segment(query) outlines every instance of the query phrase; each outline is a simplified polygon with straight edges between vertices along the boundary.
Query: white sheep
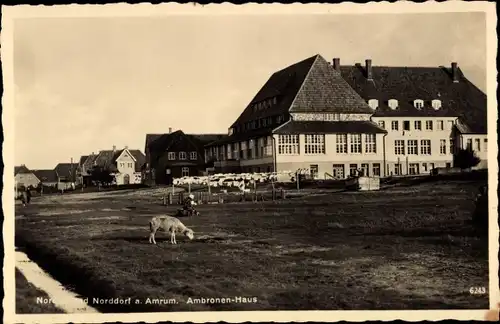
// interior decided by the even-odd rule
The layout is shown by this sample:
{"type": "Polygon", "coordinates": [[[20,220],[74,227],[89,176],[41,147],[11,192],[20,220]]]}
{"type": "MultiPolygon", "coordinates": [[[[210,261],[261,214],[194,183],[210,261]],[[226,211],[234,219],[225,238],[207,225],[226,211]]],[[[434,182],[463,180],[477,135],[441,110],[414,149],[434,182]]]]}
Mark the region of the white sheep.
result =
{"type": "Polygon", "coordinates": [[[171,238],[171,244],[177,244],[175,236],[176,232],[182,233],[192,241],[194,237],[194,232],[183,224],[180,220],[172,216],[163,215],[161,216],[156,216],[151,219],[149,223],[150,229],[149,243],[156,244],[155,237],[156,232],[161,229],[166,232],[170,232],[171,238]]]}

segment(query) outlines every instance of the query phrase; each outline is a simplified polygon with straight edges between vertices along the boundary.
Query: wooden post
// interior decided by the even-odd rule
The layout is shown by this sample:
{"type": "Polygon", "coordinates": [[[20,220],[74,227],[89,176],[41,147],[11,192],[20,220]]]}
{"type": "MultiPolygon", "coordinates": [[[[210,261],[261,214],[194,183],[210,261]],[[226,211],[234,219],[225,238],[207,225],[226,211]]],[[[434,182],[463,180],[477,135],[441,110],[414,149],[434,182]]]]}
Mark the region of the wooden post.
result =
{"type": "Polygon", "coordinates": [[[165,194],[163,197],[163,204],[164,206],[167,205],[167,199],[165,194]]]}
{"type": "Polygon", "coordinates": [[[184,200],[183,193],[184,192],[180,192],[178,198],[179,196],[179,199],[178,204],[182,204],[184,200]]]}
{"type": "Polygon", "coordinates": [[[191,193],[191,183],[189,180],[188,185],[188,193],[191,193]]]}
{"type": "Polygon", "coordinates": [[[168,196],[168,204],[171,205],[173,204],[173,193],[169,193],[168,196]]]}
{"type": "Polygon", "coordinates": [[[296,180],[297,190],[300,190],[299,181],[299,171],[297,171],[296,174],[296,180]]]}

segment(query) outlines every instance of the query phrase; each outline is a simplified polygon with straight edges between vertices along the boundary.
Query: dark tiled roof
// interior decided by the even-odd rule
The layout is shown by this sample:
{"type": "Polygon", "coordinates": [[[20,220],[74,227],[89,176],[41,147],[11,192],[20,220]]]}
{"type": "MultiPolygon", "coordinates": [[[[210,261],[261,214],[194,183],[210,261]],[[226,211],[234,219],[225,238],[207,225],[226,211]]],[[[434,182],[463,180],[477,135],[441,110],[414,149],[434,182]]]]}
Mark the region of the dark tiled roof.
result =
{"type": "Polygon", "coordinates": [[[231,127],[256,119],[285,114],[289,112],[305,112],[372,113],[365,101],[354,91],[349,86],[339,73],[333,69],[321,55],[315,55],[274,73],[255,96],[231,127]],[[254,112],[252,106],[256,103],[276,97],[278,102],[264,110],[254,112]]]}
{"type": "Polygon", "coordinates": [[[33,170],[33,172],[40,181],[43,182],[47,183],[58,182],[58,179],[57,174],[55,170],[33,170]]]}
{"type": "Polygon", "coordinates": [[[20,165],[22,166],[15,166],[14,175],[18,174],[19,173],[31,173],[31,171],[24,165],[20,165]]]}
{"type": "Polygon", "coordinates": [[[143,152],[147,152],[149,147],[152,142],[155,141],[162,136],[166,134],[146,134],[145,147],[145,151],[143,152]]]}
{"type": "Polygon", "coordinates": [[[330,121],[290,121],[274,131],[275,134],[326,134],[339,133],[344,134],[348,133],[361,134],[386,133],[386,131],[374,123],[369,121],[340,121],[336,122],[330,121]]]}
{"type": "Polygon", "coordinates": [[[372,116],[425,116],[442,117],[447,116],[459,117],[469,126],[469,132],[486,133],[487,115],[486,95],[468,80],[458,67],[458,82],[454,83],[452,79],[450,69],[442,67],[392,67],[372,66],[373,81],[366,79],[364,68],[358,64],[353,66],[340,66],[343,78],[366,100],[373,99],[379,99],[379,107],[372,116]],[[424,107],[421,111],[413,107],[413,103],[415,99],[424,99],[424,107]],[[434,98],[442,101],[442,109],[434,110],[431,106],[431,102],[434,98]],[[388,99],[398,99],[398,109],[392,110],[387,105],[388,99]]]}
{"type": "Polygon", "coordinates": [[[75,163],[58,163],[54,170],[59,177],[71,177],[76,175],[77,166],[79,166],[75,163]]]}
{"type": "Polygon", "coordinates": [[[137,172],[141,171],[142,168],[146,161],[146,158],[144,154],[139,150],[129,150],[129,151],[134,158],[136,159],[135,166],[135,171],[137,172]]]}
{"type": "Polygon", "coordinates": [[[202,145],[203,146],[210,143],[220,140],[228,136],[227,134],[188,134],[196,140],[200,142],[202,145]]]}
{"type": "Polygon", "coordinates": [[[79,164],[80,166],[84,165],[85,161],[90,157],[88,156],[81,156],[80,161],[79,159],[79,164]]]}
{"type": "Polygon", "coordinates": [[[249,140],[249,139],[272,135],[272,130],[276,127],[266,127],[268,128],[263,128],[252,130],[247,131],[244,133],[235,133],[229,136],[224,137],[217,141],[206,144],[205,147],[208,147],[232,143],[249,140]]]}
{"type": "MultiPolygon", "coordinates": [[[[125,149],[119,150],[102,150],[96,158],[95,160],[97,165],[101,167],[106,168],[115,173],[118,169],[117,168],[116,159],[122,154],[125,149]]],[[[135,160],[135,171],[140,172],[142,167],[145,162],[145,157],[143,153],[139,150],[128,149],[128,150],[135,160]]]]}

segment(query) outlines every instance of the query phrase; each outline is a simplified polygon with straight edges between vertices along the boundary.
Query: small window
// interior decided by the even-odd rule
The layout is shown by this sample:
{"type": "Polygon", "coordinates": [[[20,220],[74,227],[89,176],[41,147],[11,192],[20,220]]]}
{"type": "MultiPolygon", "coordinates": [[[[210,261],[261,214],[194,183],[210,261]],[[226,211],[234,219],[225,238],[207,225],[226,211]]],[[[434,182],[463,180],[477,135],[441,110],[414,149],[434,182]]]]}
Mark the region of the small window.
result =
{"type": "Polygon", "coordinates": [[[197,160],[197,152],[193,151],[195,152],[190,152],[190,160],[197,160]]]}
{"type": "Polygon", "coordinates": [[[421,122],[422,121],[415,121],[414,124],[414,129],[417,130],[421,130],[422,127],[421,122]]]}
{"type": "Polygon", "coordinates": [[[436,110],[440,109],[442,105],[441,100],[435,99],[436,100],[432,100],[432,107],[436,110]]]}
{"type": "Polygon", "coordinates": [[[368,105],[374,110],[378,108],[378,100],[376,99],[371,99],[368,101],[368,105]]]}
{"type": "Polygon", "coordinates": [[[388,102],[388,106],[392,109],[394,110],[395,109],[398,107],[398,100],[394,99],[390,99],[388,102]]]}
{"type": "Polygon", "coordinates": [[[176,156],[175,152],[168,152],[168,160],[175,160],[176,156]]]}
{"type": "Polygon", "coordinates": [[[396,130],[396,132],[399,128],[399,124],[398,121],[392,121],[391,124],[391,128],[392,130],[396,130]]]}
{"type": "Polygon", "coordinates": [[[422,109],[424,105],[424,101],[420,99],[416,99],[415,101],[414,99],[414,107],[420,110],[421,109],[422,109]]]}
{"type": "Polygon", "coordinates": [[[410,130],[410,121],[404,121],[403,124],[403,130],[408,131],[410,130]]]}
{"type": "Polygon", "coordinates": [[[186,152],[179,152],[179,160],[186,160],[187,158],[186,152]]]}
{"type": "Polygon", "coordinates": [[[385,129],[385,121],[378,121],[378,126],[381,128],[385,129]]]}

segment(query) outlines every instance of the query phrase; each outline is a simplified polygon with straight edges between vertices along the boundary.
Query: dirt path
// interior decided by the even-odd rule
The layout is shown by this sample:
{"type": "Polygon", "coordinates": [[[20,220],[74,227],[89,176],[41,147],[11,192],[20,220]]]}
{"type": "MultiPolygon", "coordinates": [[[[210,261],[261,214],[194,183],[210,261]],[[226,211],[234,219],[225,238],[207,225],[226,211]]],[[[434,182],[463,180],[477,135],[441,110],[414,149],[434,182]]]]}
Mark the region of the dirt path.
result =
{"type": "Polygon", "coordinates": [[[54,305],[67,313],[99,313],[96,309],[85,304],[81,298],[64,288],[59,282],[55,280],[43,270],[35,263],[31,261],[25,253],[16,250],[16,267],[25,277],[28,281],[39,289],[45,292],[49,297],[54,305]]]}

